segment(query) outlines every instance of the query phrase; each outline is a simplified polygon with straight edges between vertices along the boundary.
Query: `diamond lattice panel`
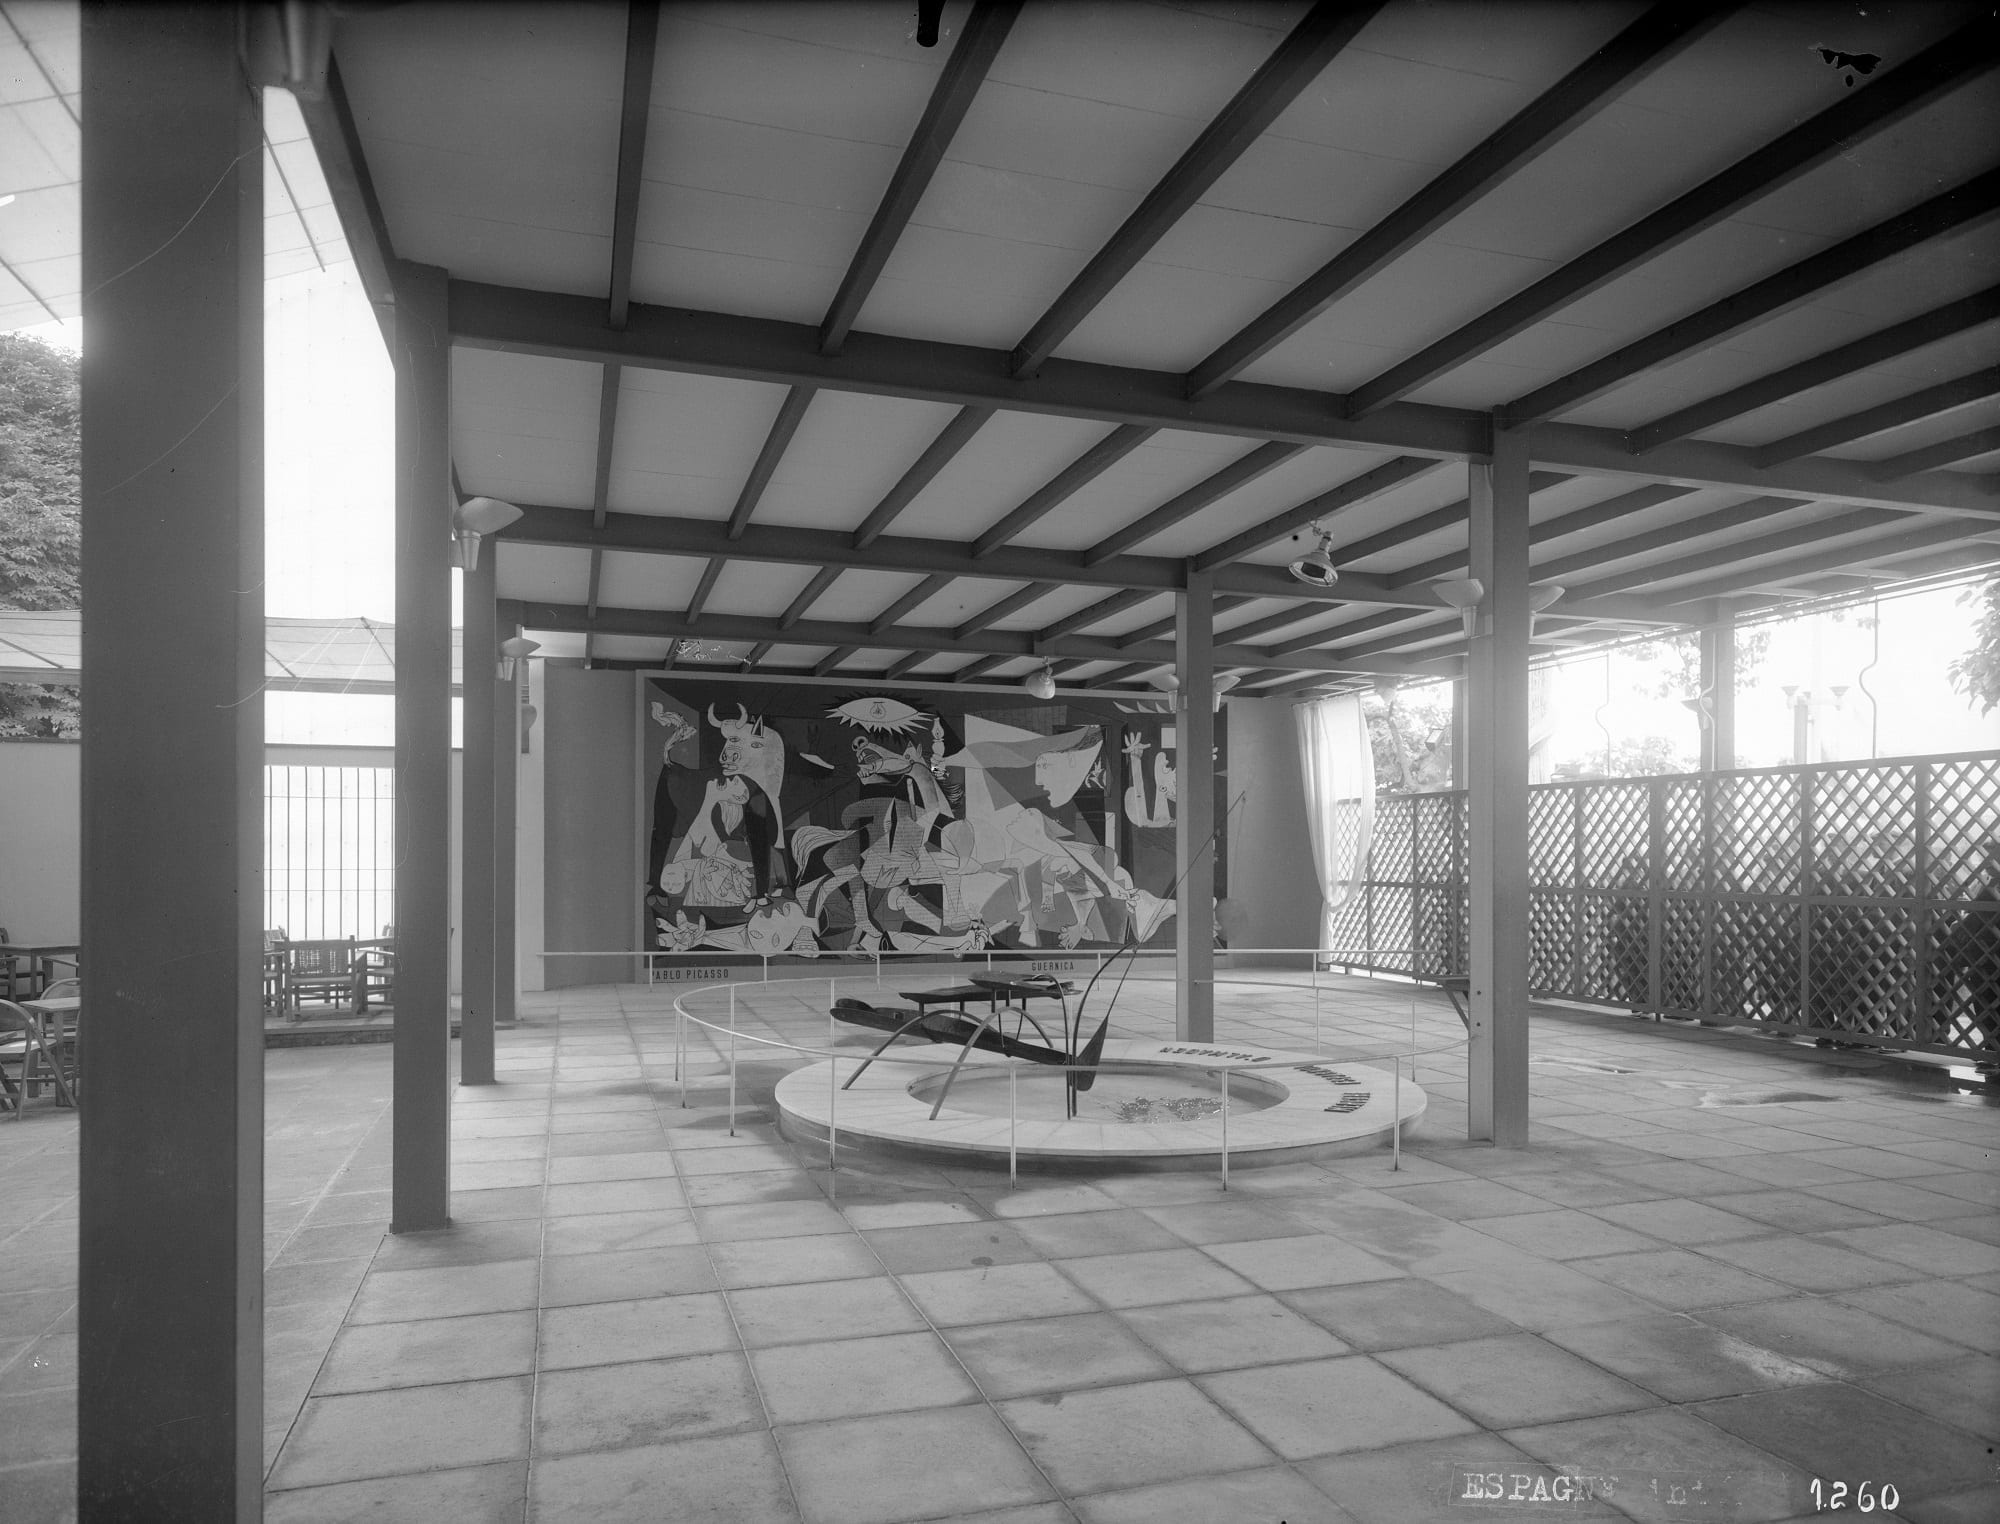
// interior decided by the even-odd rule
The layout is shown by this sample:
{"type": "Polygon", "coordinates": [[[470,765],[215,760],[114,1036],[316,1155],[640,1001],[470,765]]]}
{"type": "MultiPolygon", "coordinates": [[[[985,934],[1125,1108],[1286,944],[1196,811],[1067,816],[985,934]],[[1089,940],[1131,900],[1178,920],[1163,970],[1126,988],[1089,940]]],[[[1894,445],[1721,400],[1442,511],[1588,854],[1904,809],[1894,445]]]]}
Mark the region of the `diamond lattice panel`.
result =
{"type": "Polygon", "coordinates": [[[1940,899],[1971,898],[1985,885],[2000,889],[2000,757],[1937,762],[1930,765],[1928,816],[1930,892],[1940,899]]]}
{"type": "Polygon", "coordinates": [[[1377,882],[1408,883],[1413,877],[1414,848],[1413,837],[1415,818],[1413,799],[1407,796],[1378,800],[1370,858],[1370,874],[1377,882]]]}
{"type": "Polygon", "coordinates": [[[1801,824],[1801,793],[1799,776],[1794,773],[1746,774],[1719,780],[1716,787],[1715,844],[1717,888],[1755,893],[1797,893],[1799,886],[1799,847],[1801,824]]]}
{"type": "Polygon", "coordinates": [[[1405,972],[1410,969],[1413,909],[1411,889],[1392,885],[1379,888],[1374,900],[1372,923],[1370,929],[1372,966],[1405,972]]]}
{"type": "Polygon", "coordinates": [[[1698,1011],[1703,1010],[1702,945],[1703,902],[1693,898],[1669,898],[1664,901],[1662,924],[1661,1004],[1665,1010],[1698,1011]]]}
{"type": "Polygon", "coordinates": [[[1703,831],[1704,784],[1699,780],[1673,780],[1665,784],[1663,867],[1666,888],[1678,890],[1698,890],[1705,887],[1703,831]]]}
{"type": "Polygon", "coordinates": [[[1640,896],[1585,895],[1582,901],[1585,951],[1582,997],[1593,1000],[1638,1008],[1650,1004],[1647,901],[1640,896]]]}
{"type": "Polygon", "coordinates": [[[1845,1032],[1913,1040],[1915,979],[1912,917],[1905,911],[1891,907],[1848,905],[1811,907],[1811,984],[1807,1025],[1845,1032]]]}
{"type": "Polygon", "coordinates": [[[1577,790],[1582,834],[1583,881],[1586,886],[1604,888],[1631,888],[1644,886],[1648,880],[1648,784],[1608,783],[1589,785],[1577,790]]]}
{"type": "Polygon", "coordinates": [[[1438,978],[1464,974],[1467,970],[1466,943],[1466,901],[1464,891],[1454,886],[1423,889],[1417,901],[1415,973],[1421,977],[1438,978]]]}
{"type": "Polygon", "coordinates": [[[1555,887],[1573,887],[1575,875],[1575,852],[1576,790],[1574,786],[1562,785],[1531,790],[1529,812],[1530,882],[1555,887]]]}
{"type": "Polygon", "coordinates": [[[1812,791],[1812,873],[1814,894],[1901,898],[1915,893],[1916,769],[1911,766],[1870,766],[1822,771],[1815,776],[1812,791]]]}
{"type": "Polygon", "coordinates": [[[1714,940],[1714,996],[1716,1013],[1740,1019],[1798,1025],[1800,1018],[1798,910],[1783,902],[1726,899],[1716,902],[1714,940]]]}
{"type": "Polygon", "coordinates": [[[1931,1014],[1936,1027],[1931,1041],[1989,1057],[2000,1050],[2000,904],[1932,913],[1932,938],[1929,961],[1931,1014]]]}
{"type": "Polygon", "coordinates": [[[1565,894],[1535,892],[1530,895],[1529,935],[1529,987],[1537,993],[1570,994],[1573,981],[1574,914],[1571,898],[1565,894]]]}
{"type": "Polygon", "coordinates": [[[1415,878],[1425,884],[1443,884],[1457,881],[1464,873],[1463,833],[1465,798],[1462,794],[1419,795],[1415,800],[1415,878]]]}

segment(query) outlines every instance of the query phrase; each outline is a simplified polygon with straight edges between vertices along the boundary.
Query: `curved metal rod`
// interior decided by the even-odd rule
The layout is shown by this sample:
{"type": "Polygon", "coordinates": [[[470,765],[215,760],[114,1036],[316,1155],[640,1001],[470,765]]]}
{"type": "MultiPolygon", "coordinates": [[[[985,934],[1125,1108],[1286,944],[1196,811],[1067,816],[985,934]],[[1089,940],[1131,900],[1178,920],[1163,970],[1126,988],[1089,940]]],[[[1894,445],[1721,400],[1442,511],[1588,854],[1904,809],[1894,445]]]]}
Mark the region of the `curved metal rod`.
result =
{"type": "Polygon", "coordinates": [[[913,1027],[923,1021],[928,1013],[919,1007],[917,1014],[895,1030],[864,1060],[860,1064],[841,1088],[849,1088],[862,1073],[871,1064],[898,1038],[904,1035],[913,1027]]]}
{"type": "Polygon", "coordinates": [[[964,1045],[957,1059],[952,1065],[928,1120],[936,1120],[945,1099],[959,1071],[978,1039],[990,1025],[994,1025],[997,1011],[993,1011],[987,1018],[982,1019],[964,1045]]]}

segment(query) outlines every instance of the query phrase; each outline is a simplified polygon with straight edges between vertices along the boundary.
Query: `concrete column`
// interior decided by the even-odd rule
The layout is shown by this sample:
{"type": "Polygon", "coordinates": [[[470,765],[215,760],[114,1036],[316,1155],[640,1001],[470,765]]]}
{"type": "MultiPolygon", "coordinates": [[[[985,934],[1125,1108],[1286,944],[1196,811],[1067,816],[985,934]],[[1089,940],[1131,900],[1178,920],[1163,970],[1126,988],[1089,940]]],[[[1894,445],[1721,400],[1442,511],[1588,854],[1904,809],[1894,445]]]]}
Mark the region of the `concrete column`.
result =
{"type": "Polygon", "coordinates": [[[136,6],[87,0],[81,9],[83,362],[81,479],[84,706],[81,770],[81,969],[90,997],[81,1058],[89,1103],[81,1112],[76,1513],[79,1520],[246,1521],[262,1517],[263,1066],[259,930],[262,917],[263,581],[262,165],[259,103],[239,57],[237,8],[191,3],[136,6]]]}
{"type": "Polygon", "coordinates": [[[1214,759],[1212,574],[1188,570],[1184,588],[1175,594],[1177,703],[1176,726],[1177,803],[1176,1034],[1183,1041],[1210,1042],[1214,1034],[1214,759]]]}
{"type": "Polygon", "coordinates": [[[1468,786],[1469,770],[1467,749],[1469,725],[1468,684],[1464,677],[1453,681],[1451,686],[1452,716],[1451,787],[1461,789],[1468,786]]]}
{"type": "Polygon", "coordinates": [[[391,1229],[400,1232],[440,1228],[449,1223],[449,1124],[450,1058],[448,970],[450,757],[450,604],[452,559],[449,442],[449,354],[445,272],[435,267],[403,265],[397,269],[395,322],[396,418],[396,631],[395,892],[398,963],[393,1060],[391,1229]]]}
{"type": "Polygon", "coordinates": [[[1701,770],[1706,771],[1730,770],[1736,766],[1735,724],[1736,657],[1734,611],[1726,606],[1718,611],[1715,621],[1701,630],[1699,683],[1709,707],[1708,721],[1701,730],[1701,770]]]}
{"type": "MultiPolygon", "coordinates": [[[[495,773],[493,807],[495,826],[493,859],[494,991],[494,1017],[496,1024],[508,1024],[517,1020],[517,993],[520,984],[517,957],[516,919],[517,915],[516,857],[519,687],[525,683],[525,662],[518,664],[514,678],[496,683],[492,720],[495,773]]],[[[503,638],[519,633],[519,608],[511,603],[503,606],[495,627],[503,638]]]]}
{"type": "Polygon", "coordinates": [[[1528,796],[1530,608],[1529,583],[1528,454],[1522,433],[1495,429],[1492,461],[1469,464],[1471,573],[1486,589],[1468,659],[1469,720],[1470,1036],[1469,1137],[1524,1148],[1528,1142],[1529,951],[1528,796]]]}
{"type": "Polygon", "coordinates": [[[462,691],[460,919],[461,923],[460,1084],[494,1083],[495,961],[495,725],[497,644],[494,594],[497,545],[482,543],[478,564],[464,575],[462,603],[462,691]]]}

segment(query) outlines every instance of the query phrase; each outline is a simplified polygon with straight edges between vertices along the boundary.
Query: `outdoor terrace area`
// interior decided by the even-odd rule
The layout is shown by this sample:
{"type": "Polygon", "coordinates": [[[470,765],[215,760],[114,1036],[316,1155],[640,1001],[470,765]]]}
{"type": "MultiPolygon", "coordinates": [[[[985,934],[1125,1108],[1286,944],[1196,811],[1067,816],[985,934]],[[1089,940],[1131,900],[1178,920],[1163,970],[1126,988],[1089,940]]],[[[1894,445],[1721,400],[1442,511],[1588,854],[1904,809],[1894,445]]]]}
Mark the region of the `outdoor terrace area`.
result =
{"type": "MultiPolygon", "coordinates": [[[[796,1060],[739,1053],[739,1125],[729,1135],[725,1051],[693,1025],[683,1107],[671,989],[611,985],[523,997],[520,1023],[499,1033],[497,1086],[454,1089],[452,1228],[390,1237],[389,1047],[278,1049],[266,1054],[265,1514],[274,1524],[363,1518],[807,1520],[811,1523],[1464,1519],[1465,1472],[1615,1479],[1579,1517],[1688,1518],[1678,1487],[1718,1520],[1784,1520],[1814,1515],[1813,1479],[1897,1490],[1896,1519],[1991,1520],[2000,1419],[2000,1109],[1930,1067],[1733,1030],[1540,1010],[1535,1021],[1532,1149],[1467,1143],[1458,1020],[1434,991],[1323,976],[1320,1041],[1378,1055],[1416,1030],[1430,1114],[1402,1150],[1235,1172],[1038,1178],[846,1156],[830,1181],[823,1148],[790,1146],[771,1126],[770,1087],[796,1060]]],[[[77,1118],[45,1101],[0,1128],[9,1188],[0,1215],[0,1514],[20,1522],[72,1518],[77,1118]]],[[[1218,1037],[1310,1040],[1315,1002],[1303,979],[1296,995],[1218,992],[1218,1037]]],[[[743,994],[741,1032],[824,1044],[823,978],[743,994]]],[[[1135,978],[1116,1008],[1121,1035],[1172,1034],[1172,985],[1135,978]]]]}

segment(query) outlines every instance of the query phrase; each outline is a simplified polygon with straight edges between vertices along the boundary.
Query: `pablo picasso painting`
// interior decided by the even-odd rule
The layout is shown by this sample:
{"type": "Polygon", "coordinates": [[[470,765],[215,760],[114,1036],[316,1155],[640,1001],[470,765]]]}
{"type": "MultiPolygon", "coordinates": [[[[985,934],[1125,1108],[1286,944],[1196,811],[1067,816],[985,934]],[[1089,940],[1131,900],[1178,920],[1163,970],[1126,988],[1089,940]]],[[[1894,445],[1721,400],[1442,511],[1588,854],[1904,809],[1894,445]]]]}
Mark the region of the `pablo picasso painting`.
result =
{"type": "Polygon", "coordinates": [[[645,757],[651,779],[643,911],[649,951],[805,954],[826,950],[972,955],[990,947],[1068,949],[1172,942],[1177,782],[1173,716],[1158,705],[1075,701],[1022,706],[976,695],[845,693],[831,687],[655,679],[643,686],[645,757]]]}

